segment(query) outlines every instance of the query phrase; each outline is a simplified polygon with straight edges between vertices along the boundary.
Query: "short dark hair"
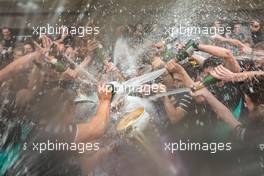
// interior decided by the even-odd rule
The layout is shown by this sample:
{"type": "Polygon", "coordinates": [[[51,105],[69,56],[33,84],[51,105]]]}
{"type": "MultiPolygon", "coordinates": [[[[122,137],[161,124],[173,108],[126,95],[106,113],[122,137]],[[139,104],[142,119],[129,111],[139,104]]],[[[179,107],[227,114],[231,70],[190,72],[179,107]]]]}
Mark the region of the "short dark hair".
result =
{"type": "Polygon", "coordinates": [[[193,79],[197,79],[197,78],[200,74],[202,71],[202,70],[200,66],[194,67],[191,63],[187,63],[182,65],[183,67],[191,78],[193,79]]]}
{"type": "Polygon", "coordinates": [[[238,62],[241,68],[246,71],[254,71],[258,70],[258,69],[254,60],[246,58],[242,59],[244,60],[238,60],[238,62]]]}
{"type": "Polygon", "coordinates": [[[210,67],[216,67],[222,64],[223,64],[223,60],[221,58],[213,57],[209,57],[209,58],[205,60],[203,64],[202,69],[203,70],[210,67]]]}

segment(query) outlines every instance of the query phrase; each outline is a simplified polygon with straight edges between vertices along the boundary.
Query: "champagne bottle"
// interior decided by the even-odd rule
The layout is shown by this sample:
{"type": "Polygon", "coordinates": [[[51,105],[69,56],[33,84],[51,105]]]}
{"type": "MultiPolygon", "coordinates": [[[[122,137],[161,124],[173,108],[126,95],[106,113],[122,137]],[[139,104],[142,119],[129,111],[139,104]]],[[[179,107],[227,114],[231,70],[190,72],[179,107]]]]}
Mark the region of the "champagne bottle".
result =
{"type": "Polygon", "coordinates": [[[164,51],[161,52],[161,55],[163,59],[167,60],[171,59],[175,56],[176,52],[175,50],[177,49],[173,48],[172,44],[178,39],[176,38],[171,39],[167,38],[165,42],[166,46],[164,51]]]}
{"type": "MultiPolygon", "coordinates": [[[[178,64],[182,65],[189,62],[193,65],[195,65],[198,63],[191,63],[187,58],[191,56],[192,56],[193,52],[198,49],[198,43],[194,42],[196,41],[190,40],[186,43],[186,44],[184,48],[180,49],[178,53],[176,55],[176,59],[175,59],[177,63],[180,63],[178,64]]],[[[168,71],[164,72],[167,73],[164,75],[168,75],[169,73],[168,71]]]]}
{"type": "MultiPolygon", "coordinates": [[[[185,46],[184,48],[180,49],[179,53],[176,56],[177,62],[182,64],[188,62],[190,61],[185,59],[189,57],[193,54],[194,51],[198,49],[198,43],[192,40],[189,40],[185,46]]],[[[207,75],[203,80],[203,82],[199,85],[191,89],[194,91],[201,89],[205,87],[207,87],[220,81],[212,76],[213,75],[207,75]]],[[[196,65],[196,63],[192,63],[192,65],[196,65]]],[[[193,60],[192,62],[194,62],[193,60]]]]}
{"type": "Polygon", "coordinates": [[[175,56],[175,52],[172,51],[174,50],[166,48],[165,51],[161,52],[161,55],[163,59],[167,60],[171,59],[175,56]]]}
{"type": "Polygon", "coordinates": [[[215,84],[220,81],[220,80],[216,78],[211,75],[209,75],[205,77],[200,85],[196,86],[192,88],[192,91],[196,91],[201,89],[205,87],[207,87],[211,85],[215,84]]]}
{"type": "MultiPolygon", "coordinates": [[[[176,61],[181,64],[183,64],[188,62],[190,61],[185,59],[189,57],[193,54],[194,51],[198,49],[198,43],[194,42],[196,41],[190,40],[186,43],[186,44],[184,48],[180,49],[178,53],[176,55],[176,61]]],[[[169,59],[174,58],[172,57],[176,54],[172,50],[167,47],[166,46],[166,50],[161,53],[161,56],[165,59],[169,59]]],[[[172,42],[176,41],[174,40],[176,39],[172,40],[170,41],[172,42]]],[[[192,63],[192,65],[195,65],[195,63],[192,63]]]]}
{"type": "MultiPolygon", "coordinates": [[[[198,43],[194,42],[196,41],[190,40],[189,40],[185,46],[184,48],[180,49],[177,55],[176,56],[177,62],[182,62],[186,63],[184,61],[193,54],[194,51],[198,49],[198,43]]],[[[189,60],[185,61],[188,62],[188,61],[189,60]]]]}
{"type": "Polygon", "coordinates": [[[206,76],[203,80],[203,85],[206,87],[216,83],[220,81],[221,80],[219,80],[211,75],[206,76]]]}
{"type": "Polygon", "coordinates": [[[63,72],[67,70],[67,67],[61,62],[56,59],[52,59],[50,62],[54,68],[57,72],[63,72]]]}

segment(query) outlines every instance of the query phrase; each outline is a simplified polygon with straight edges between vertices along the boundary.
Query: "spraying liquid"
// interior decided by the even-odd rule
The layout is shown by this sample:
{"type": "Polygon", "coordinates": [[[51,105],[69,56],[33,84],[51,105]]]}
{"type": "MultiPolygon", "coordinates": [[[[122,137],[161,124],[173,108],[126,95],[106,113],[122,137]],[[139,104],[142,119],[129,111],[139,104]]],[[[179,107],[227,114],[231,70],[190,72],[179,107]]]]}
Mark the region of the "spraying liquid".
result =
{"type": "Polygon", "coordinates": [[[135,75],[136,73],[136,66],[137,68],[136,59],[137,58],[135,55],[133,49],[130,48],[127,42],[124,38],[119,38],[116,43],[114,50],[114,63],[121,71],[125,77],[130,77],[135,75]]]}
{"type": "Polygon", "coordinates": [[[164,68],[162,69],[161,69],[148,73],[141,75],[141,76],[130,79],[125,82],[124,83],[124,84],[129,85],[141,85],[153,80],[154,80],[159,77],[166,72],[166,69],[164,68]]]}
{"type": "Polygon", "coordinates": [[[175,90],[174,90],[163,93],[160,93],[160,94],[148,97],[148,100],[152,100],[153,101],[159,98],[167,96],[181,93],[188,92],[192,89],[188,88],[180,88],[175,90]]]}

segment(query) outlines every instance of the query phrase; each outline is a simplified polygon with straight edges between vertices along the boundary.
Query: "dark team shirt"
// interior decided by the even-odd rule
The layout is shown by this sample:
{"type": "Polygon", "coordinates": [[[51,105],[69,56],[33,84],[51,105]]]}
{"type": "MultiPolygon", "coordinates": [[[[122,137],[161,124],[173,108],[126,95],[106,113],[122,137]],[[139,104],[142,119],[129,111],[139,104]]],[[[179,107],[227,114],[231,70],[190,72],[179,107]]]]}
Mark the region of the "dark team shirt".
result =
{"type": "Polygon", "coordinates": [[[239,87],[239,84],[235,84],[230,82],[229,83],[225,83],[225,84],[221,86],[216,84],[212,85],[209,86],[208,89],[211,93],[231,111],[232,111],[236,108],[240,101],[243,96],[243,95],[239,87]]]}
{"type": "Polygon", "coordinates": [[[20,108],[22,107],[17,107],[15,103],[15,99],[11,97],[8,98],[10,99],[6,99],[1,102],[0,117],[0,123],[1,129],[0,127],[1,144],[1,149],[6,148],[11,145],[19,142],[20,141],[21,133],[21,125],[23,124],[25,115],[26,107],[20,108]]]}
{"type": "Polygon", "coordinates": [[[2,51],[0,54],[0,70],[7,66],[9,64],[13,61],[13,57],[12,53],[10,53],[5,50],[6,51],[2,51]]]}
{"type": "Polygon", "coordinates": [[[6,66],[13,61],[13,50],[15,46],[15,42],[16,42],[15,38],[11,38],[10,40],[2,39],[1,44],[3,46],[3,50],[1,50],[0,57],[0,69],[4,68],[6,66]]]}
{"type": "Polygon", "coordinates": [[[264,41],[264,37],[262,32],[260,31],[256,32],[252,32],[251,34],[252,38],[254,44],[258,44],[260,42],[264,41]]]}
{"type": "Polygon", "coordinates": [[[180,107],[181,108],[186,112],[187,112],[187,113],[192,111],[193,110],[194,110],[195,103],[193,102],[193,98],[188,94],[184,94],[178,98],[180,100],[176,101],[175,98],[176,97],[171,97],[171,100],[174,100],[171,102],[174,102],[174,106],[176,107],[180,107]]]}
{"type": "Polygon", "coordinates": [[[180,108],[184,110],[184,111],[190,115],[187,116],[194,117],[195,117],[195,115],[199,117],[205,115],[206,113],[210,114],[210,109],[206,103],[196,103],[196,102],[191,95],[188,94],[190,93],[185,93],[176,95],[170,97],[171,102],[174,104],[175,108],[180,108]]]}
{"type": "Polygon", "coordinates": [[[196,101],[188,94],[190,93],[182,93],[184,94],[179,94],[171,96],[170,97],[171,102],[173,103],[175,108],[180,108],[186,112],[184,119],[179,122],[175,125],[169,126],[169,130],[175,131],[173,132],[178,137],[176,138],[184,139],[188,139],[199,140],[208,138],[208,131],[212,126],[212,121],[215,117],[215,113],[210,109],[206,103],[196,103],[196,101]]]}
{"type": "Polygon", "coordinates": [[[244,71],[256,71],[260,69],[256,66],[256,65],[254,61],[250,59],[246,59],[246,58],[242,60],[238,60],[239,65],[240,65],[242,73],[244,71]]]}
{"type": "Polygon", "coordinates": [[[25,141],[27,134],[27,130],[29,126],[29,122],[27,121],[25,117],[25,113],[27,109],[26,107],[17,107],[15,101],[15,97],[10,94],[11,95],[7,95],[4,99],[1,99],[0,118],[0,138],[1,136],[0,144],[0,175],[4,174],[16,163],[20,153],[21,144],[25,141]]]}
{"type": "Polygon", "coordinates": [[[15,47],[16,39],[15,37],[12,37],[10,40],[2,39],[1,45],[2,44],[4,48],[11,48],[9,47],[14,48],[15,47]]]}

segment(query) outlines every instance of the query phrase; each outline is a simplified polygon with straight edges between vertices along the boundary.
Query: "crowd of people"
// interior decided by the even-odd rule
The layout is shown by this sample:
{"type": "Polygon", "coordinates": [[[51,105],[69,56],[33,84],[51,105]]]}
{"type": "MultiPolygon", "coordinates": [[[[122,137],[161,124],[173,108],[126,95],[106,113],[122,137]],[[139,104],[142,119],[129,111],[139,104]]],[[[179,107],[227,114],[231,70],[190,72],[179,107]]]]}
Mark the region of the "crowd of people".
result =
{"type": "MultiPolygon", "coordinates": [[[[130,95],[138,97],[151,104],[152,108],[145,107],[147,111],[153,118],[162,135],[174,140],[213,141],[232,141],[234,145],[232,154],[228,153],[229,161],[218,156],[219,162],[209,157],[201,157],[196,154],[182,154],[183,162],[186,166],[191,168],[187,175],[198,175],[203,173],[202,168],[208,165],[215,169],[225,169],[225,175],[264,175],[264,162],[259,145],[263,143],[264,125],[264,78],[264,38],[263,27],[259,21],[253,20],[245,26],[246,34],[239,22],[233,22],[232,35],[216,34],[208,37],[211,43],[197,42],[193,53],[188,53],[188,62],[181,64],[177,62],[177,54],[185,47],[185,43],[177,40],[169,40],[164,37],[148,40],[147,36],[156,30],[157,25],[145,25],[140,23],[134,26],[123,25],[117,27],[110,42],[99,41],[99,37],[91,36],[80,38],[64,33],[58,36],[43,36],[39,39],[18,41],[10,28],[6,27],[2,28],[2,40],[0,46],[0,118],[1,131],[0,168],[0,175],[86,175],[94,171],[100,161],[119,148],[118,144],[111,142],[103,146],[97,151],[91,151],[81,155],[72,151],[46,151],[42,153],[34,149],[34,144],[47,143],[48,141],[70,143],[88,143],[97,140],[103,141],[105,135],[113,124],[124,115],[123,110],[127,100],[125,96],[114,105],[110,103],[114,96],[106,84],[112,81],[123,82],[130,79],[165,67],[168,71],[157,79],[149,81],[146,85],[156,85],[159,90],[169,91],[184,87],[193,91],[173,95],[165,96],[153,101],[148,100],[148,90],[130,95]],[[87,100],[78,99],[82,95],[88,97],[94,95],[97,91],[98,103],[91,103],[87,100]],[[213,76],[217,83],[205,85],[204,80],[209,75],[213,76]],[[84,110],[79,109],[85,103],[84,110]]],[[[217,21],[214,25],[220,27],[222,22],[217,21]]],[[[147,102],[142,104],[135,100],[141,106],[147,106],[147,102]]],[[[160,94],[153,91],[151,95],[160,94]]]]}

